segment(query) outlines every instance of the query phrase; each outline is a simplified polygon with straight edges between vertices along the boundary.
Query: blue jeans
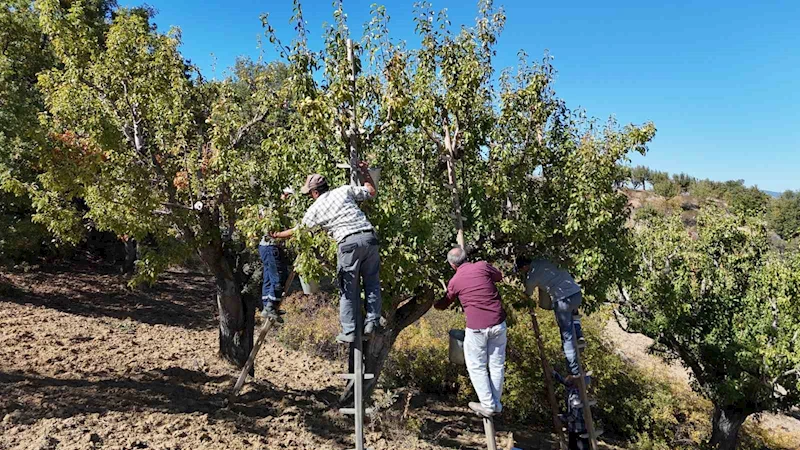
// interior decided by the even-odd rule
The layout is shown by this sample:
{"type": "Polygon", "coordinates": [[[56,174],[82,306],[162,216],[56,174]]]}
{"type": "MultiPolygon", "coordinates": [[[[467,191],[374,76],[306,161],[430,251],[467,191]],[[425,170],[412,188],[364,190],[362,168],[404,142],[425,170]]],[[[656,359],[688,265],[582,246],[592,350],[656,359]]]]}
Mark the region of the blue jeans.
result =
{"type": "Polygon", "coordinates": [[[259,245],[259,250],[260,258],[263,264],[262,296],[262,300],[264,307],[270,302],[277,303],[281,301],[286,275],[285,265],[281,249],[274,245],[259,245]]]}
{"type": "Polygon", "coordinates": [[[578,360],[577,347],[577,337],[573,333],[573,313],[577,310],[581,303],[582,299],[581,293],[576,293],[571,296],[555,301],[554,308],[555,317],[559,328],[564,352],[569,370],[572,375],[580,375],[580,368],[578,360]]]}
{"type": "Polygon", "coordinates": [[[356,311],[356,305],[361,296],[361,283],[363,279],[366,301],[366,308],[367,314],[365,324],[371,322],[378,323],[381,312],[381,291],[379,275],[380,266],[379,249],[377,238],[374,233],[366,232],[349,236],[339,243],[337,255],[337,275],[340,291],[340,321],[344,333],[348,334],[354,332],[356,328],[356,314],[361,314],[360,310],[356,311]]]}

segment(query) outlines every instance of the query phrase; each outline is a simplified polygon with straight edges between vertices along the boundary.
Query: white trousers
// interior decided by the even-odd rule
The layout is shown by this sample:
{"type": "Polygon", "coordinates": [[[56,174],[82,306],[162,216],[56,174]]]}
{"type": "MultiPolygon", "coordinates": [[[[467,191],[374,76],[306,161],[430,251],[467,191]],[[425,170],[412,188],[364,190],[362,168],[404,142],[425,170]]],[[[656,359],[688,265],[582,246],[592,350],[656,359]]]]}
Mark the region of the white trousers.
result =
{"type": "Polygon", "coordinates": [[[504,368],[507,339],[507,330],[505,321],[500,324],[484,329],[475,329],[465,328],[464,353],[466,365],[471,381],[482,406],[498,413],[502,411],[501,397],[504,379],[504,368]]]}

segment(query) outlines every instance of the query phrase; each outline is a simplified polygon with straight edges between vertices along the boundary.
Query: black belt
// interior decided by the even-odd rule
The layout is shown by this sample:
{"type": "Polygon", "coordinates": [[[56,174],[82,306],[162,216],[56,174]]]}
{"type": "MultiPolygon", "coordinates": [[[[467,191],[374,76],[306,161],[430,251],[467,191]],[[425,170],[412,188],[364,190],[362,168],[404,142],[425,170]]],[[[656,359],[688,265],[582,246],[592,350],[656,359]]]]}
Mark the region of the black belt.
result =
{"type": "Polygon", "coordinates": [[[339,241],[340,243],[347,239],[347,238],[361,234],[367,233],[374,234],[374,230],[363,230],[361,231],[357,231],[353,233],[349,234],[345,236],[339,241]]]}

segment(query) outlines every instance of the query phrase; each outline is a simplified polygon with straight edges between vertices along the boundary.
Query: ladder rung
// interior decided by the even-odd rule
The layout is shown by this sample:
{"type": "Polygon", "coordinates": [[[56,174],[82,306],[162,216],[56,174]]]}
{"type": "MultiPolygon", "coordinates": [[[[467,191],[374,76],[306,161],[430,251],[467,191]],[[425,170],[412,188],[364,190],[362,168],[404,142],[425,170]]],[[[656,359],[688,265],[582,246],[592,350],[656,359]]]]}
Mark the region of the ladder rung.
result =
{"type": "MultiPolygon", "coordinates": [[[[600,436],[604,433],[604,430],[602,429],[599,429],[595,430],[595,437],[599,437],[600,436]]],[[[580,435],[581,438],[585,439],[589,439],[590,437],[589,433],[588,432],[580,435]]]]}
{"type": "MultiPolygon", "coordinates": [[[[355,374],[349,373],[345,373],[347,374],[339,374],[338,376],[341,378],[349,380],[355,380],[355,374]]],[[[363,375],[363,379],[365,380],[374,379],[374,374],[368,373],[364,373],[363,375]]]]}
{"type": "MultiPolygon", "coordinates": [[[[345,342],[337,340],[336,342],[340,343],[338,344],[349,345],[354,343],[352,342],[345,342]]],[[[367,335],[363,335],[361,339],[363,341],[367,341],[371,338],[367,335]]]]}
{"type": "MultiPolygon", "coordinates": [[[[597,405],[597,400],[595,399],[589,399],[588,402],[590,407],[593,407],[597,405]]],[[[578,402],[573,405],[574,408],[583,408],[584,406],[583,402],[578,402]]]]}
{"type": "MultiPolygon", "coordinates": [[[[340,413],[349,415],[353,415],[357,412],[355,408],[340,408],[339,411],[340,413]]],[[[373,410],[373,408],[366,408],[365,410],[364,408],[364,413],[368,415],[372,414],[373,410]]]]}

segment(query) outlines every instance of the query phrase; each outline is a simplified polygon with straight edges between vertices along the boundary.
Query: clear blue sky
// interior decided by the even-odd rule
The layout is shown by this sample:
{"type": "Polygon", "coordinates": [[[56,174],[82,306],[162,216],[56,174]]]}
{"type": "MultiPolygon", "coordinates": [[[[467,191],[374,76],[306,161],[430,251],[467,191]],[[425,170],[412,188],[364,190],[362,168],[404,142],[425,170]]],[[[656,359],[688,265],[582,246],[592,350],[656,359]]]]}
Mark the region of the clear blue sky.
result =
{"type": "MultiPolygon", "coordinates": [[[[769,191],[800,190],[800,0],[725,0],[650,2],[639,0],[546,2],[510,0],[496,3],[505,7],[508,19],[498,45],[497,68],[513,66],[519,49],[538,59],[548,48],[558,71],[556,90],[571,108],[583,107],[591,117],[605,118],[613,114],[621,123],[654,121],[659,131],[646,158],[635,157],[635,164],[717,180],[740,179],[769,191]]],[[[294,33],[289,21],[292,0],[258,2],[226,1],[147,0],[158,12],[156,22],[162,30],[174,25],[183,29],[183,54],[201,67],[205,75],[221,77],[238,55],[258,56],[258,36],[264,36],[258,15],[269,11],[272,24],[288,42],[294,33]]],[[[384,1],[391,19],[389,28],[393,36],[415,46],[411,1],[384,1]]],[[[332,21],[330,0],[303,1],[313,43],[319,46],[322,23],[332,21]]],[[[472,24],[477,11],[473,1],[433,0],[434,9],[447,8],[454,25],[472,24]]],[[[361,27],[368,17],[371,0],[344,1],[351,28],[360,36],[361,27]]],[[[267,59],[276,57],[271,45],[263,38],[267,59]]],[[[130,0],[120,0],[123,5],[139,4],[130,0]]]]}

